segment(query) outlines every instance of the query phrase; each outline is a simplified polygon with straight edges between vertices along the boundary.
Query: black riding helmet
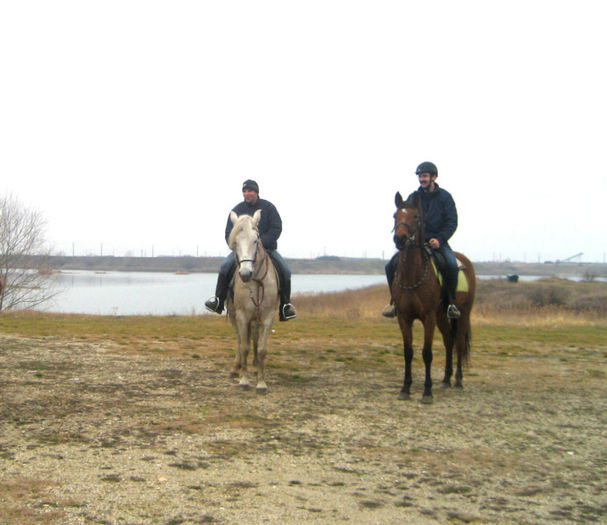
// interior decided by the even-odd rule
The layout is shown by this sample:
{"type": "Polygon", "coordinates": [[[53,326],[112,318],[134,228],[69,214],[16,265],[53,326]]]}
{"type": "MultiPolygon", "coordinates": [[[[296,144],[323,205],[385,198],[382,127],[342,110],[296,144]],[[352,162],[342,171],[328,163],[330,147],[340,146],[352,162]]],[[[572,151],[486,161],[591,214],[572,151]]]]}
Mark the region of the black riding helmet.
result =
{"type": "Polygon", "coordinates": [[[427,162],[422,162],[417,168],[415,172],[416,176],[417,175],[424,173],[429,173],[430,175],[434,175],[438,176],[438,171],[436,165],[431,162],[425,161],[427,162]]]}

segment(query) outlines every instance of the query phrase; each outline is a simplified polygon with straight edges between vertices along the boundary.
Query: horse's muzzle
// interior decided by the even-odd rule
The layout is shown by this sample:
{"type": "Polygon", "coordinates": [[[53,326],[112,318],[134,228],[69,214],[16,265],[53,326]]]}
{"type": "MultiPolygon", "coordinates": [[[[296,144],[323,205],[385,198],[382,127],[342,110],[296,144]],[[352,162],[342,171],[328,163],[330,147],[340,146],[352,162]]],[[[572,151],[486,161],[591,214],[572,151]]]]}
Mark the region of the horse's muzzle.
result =
{"type": "Polygon", "coordinates": [[[243,267],[239,270],[239,274],[242,281],[246,283],[247,282],[251,281],[251,280],[253,276],[253,270],[245,267],[243,267]]]}
{"type": "Polygon", "coordinates": [[[407,238],[408,239],[406,235],[394,235],[393,239],[396,246],[398,250],[402,250],[405,246],[407,242],[407,238]]]}

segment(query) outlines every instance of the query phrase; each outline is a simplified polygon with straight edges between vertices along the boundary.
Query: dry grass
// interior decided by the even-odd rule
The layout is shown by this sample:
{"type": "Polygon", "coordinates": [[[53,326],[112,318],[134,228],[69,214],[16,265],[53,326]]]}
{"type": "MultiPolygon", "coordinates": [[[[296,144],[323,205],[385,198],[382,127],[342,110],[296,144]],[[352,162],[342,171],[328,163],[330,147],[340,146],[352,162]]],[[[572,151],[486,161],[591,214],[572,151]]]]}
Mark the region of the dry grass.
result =
{"type": "MultiPolygon", "coordinates": [[[[397,323],[378,315],[388,298],[385,287],[293,298],[300,314],[296,321],[275,324],[268,357],[269,393],[262,398],[238,389],[228,378],[235,343],[231,324],[219,316],[115,317],[56,315],[22,312],[0,314],[0,384],[3,388],[0,418],[0,524],[157,523],[392,523],[497,522],[502,523],[599,522],[607,511],[604,495],[605,458],[607,324],[600,311],[575,308],[579,296],[605,293],[603,283],[547,283],[568,288],[566,304],[529,305],[526,295],[563,297],[525,283],[481,282],[474,316],[471,366],[464,372],[464,391],[436,389],[433,406],[397,401],[403,370],[402,343],[397,323]]],[[[424,372],[419,350],[420,325],[415,323],[414,392],[420,395],[424,372]]],[[[445,357],[437,342],[433,367],[435,381],[440,380],[445,357]]]]}
{"type": "MultiPolygon", "coordinates": [[[[549,326],[561,324],[582,325],[595,325],[604,322],[607,305],[607,283],[599,282],[577,282],[554,278],[550,278],[532,282],[509,283],[505,280],[479,280],[477,284],[477,295],[473,313],[473,324],[486,325],[549,326]]],[[[377,318],[381,309],[389,302],[389,293],[386,285],[377,285],[360,290],[352,290],[314,295],[301,295],[294,298],[299,311],[308,316],[338,318],[352,320],[377,318]]]]}

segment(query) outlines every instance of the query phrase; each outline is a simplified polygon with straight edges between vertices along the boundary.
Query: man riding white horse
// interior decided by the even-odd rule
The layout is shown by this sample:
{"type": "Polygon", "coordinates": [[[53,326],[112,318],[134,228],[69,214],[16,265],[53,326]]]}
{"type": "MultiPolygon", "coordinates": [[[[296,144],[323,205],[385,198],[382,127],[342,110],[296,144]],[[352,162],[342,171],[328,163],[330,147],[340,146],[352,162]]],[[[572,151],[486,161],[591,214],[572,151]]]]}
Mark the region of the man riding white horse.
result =
{"type": "MultiPolygon", "coordinates": [[[[282,220],[275,206],[270,202],[259,197],[259,186],[255,181],[250,179],[243,182],[242,191],[244,200],[231,209],[238,215],[246,214],[252,216],[257,210],[261,210],[261,216],[258,226],[259,234],[263,246],[270,256],[279,275],[280,287],[280,300],[279,317],[280,321],[286,321],[296,317],[296,310],[290,301],[291,287],[291,271],[286,262],[277,250],[277,241],[282,231],[282,220]]],[[[215,296],[205,302],[205,306],[209,311],[220,314],[223,312],[225,302],[228,292],[229,285],[235,269],[235,255],[231,252],[225,259],[220,268],[216,288],[215,296]]],[[[232,221],[228,217],[225,233],[225,238],[227,243],[233,225],[232,221]]]]}

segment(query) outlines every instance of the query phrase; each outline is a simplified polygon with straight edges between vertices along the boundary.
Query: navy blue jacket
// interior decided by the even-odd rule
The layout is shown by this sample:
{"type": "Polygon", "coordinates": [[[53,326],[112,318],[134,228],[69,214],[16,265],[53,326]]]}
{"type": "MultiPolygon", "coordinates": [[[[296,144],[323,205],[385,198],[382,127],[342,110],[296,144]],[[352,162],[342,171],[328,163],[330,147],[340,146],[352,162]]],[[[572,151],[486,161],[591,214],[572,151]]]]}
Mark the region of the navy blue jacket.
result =
{"type": "MultiPolygon", "coordinates": [[[[255,204],[250,204],[245,201],[241,202],[231,209],[238,215],[246,214],[252,216],[258,209],[262,211],[258,228],[264,249],[272,251],[277,249],[277,241],[282,231],[282,220],[275,206],[270,202],[259,197],[255,204]]],[[[228,218],[225,233],[225,238],[227,243],[233,225],[229,216],[228,218]]]]}
{"type": "Polygon", "coordinates": [[[425,226],[425,241],[435,237],[441,245],[447,244],[449,240],[457,229],[458,221],[458,216],[454,200],[449,192],[441,188],[435,182],[435,188],[433,192],[424,191],[421,187],[410,195],[409,198],[417,194],[420,200],[425,226]]]}

